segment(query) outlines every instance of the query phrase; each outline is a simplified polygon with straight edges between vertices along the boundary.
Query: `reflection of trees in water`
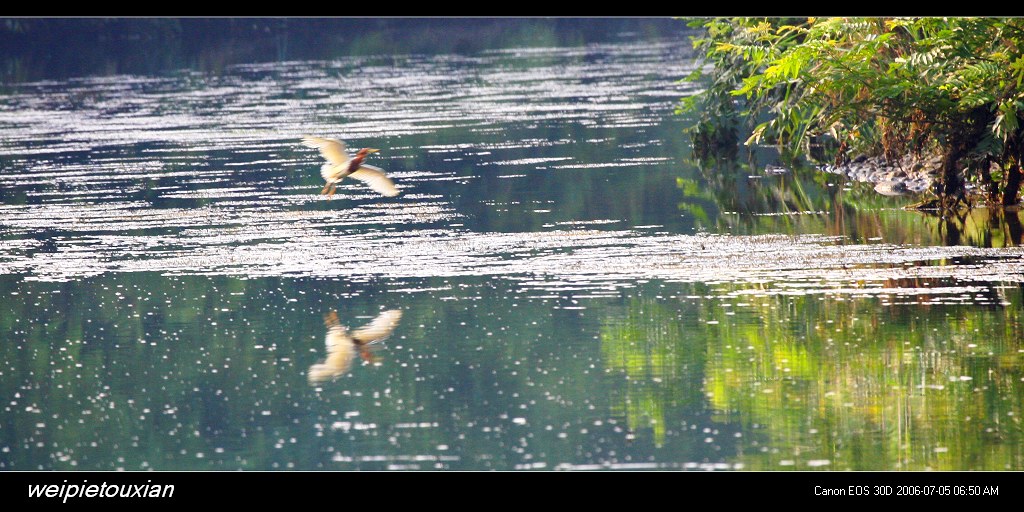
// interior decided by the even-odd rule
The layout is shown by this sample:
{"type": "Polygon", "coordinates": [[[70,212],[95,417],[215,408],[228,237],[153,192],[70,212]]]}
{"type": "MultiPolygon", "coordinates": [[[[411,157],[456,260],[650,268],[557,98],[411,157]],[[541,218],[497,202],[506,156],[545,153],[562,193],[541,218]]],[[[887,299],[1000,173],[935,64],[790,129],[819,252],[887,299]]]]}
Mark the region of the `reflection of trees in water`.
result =
{"type": "Polygon", "coordinates": [[[926,225],[947,245],[965,245],[996,248],[1021,246],[1024,242],[1024,228],[1022,228],[1022,211],[997,208],[977,208],[941,215],[937,212],[924,212],[926,225]]]}
{"type": "Polygon", "coordinates": [[[782,461],[796,461],[795,469],[807,469],[808,461],[828,461],[827,469],[1024,469],[1024,434],[1019,419],[1023,411],[1018,398],[1024,390],[1023,324],[1018,317],[1023,297],[996,284],[971,283],[970,302],[954,303],[965,295],[949,291],[965,284],[951,279],[903,278],[882,282],[891,292],[874,297],[772,295],[754,285],[718,284],[714,296],[733,296],[728,307],[717,301],[680,302],[636,298],[606,316],[601,328],[601,356],[610,382],[610,407],[640,439],[649,434],[659,446],[665,439],[665,425],[676,423],[680,403],[690,411],[711,408],[713,424],[731,425],[745,433],[736,461],[751,469],[783,469],[782,461]]]}
{"type": "Polygon", "coordinates": [[[650,299],[631,299],[623,312],[606,318],[601,329],[601,350],[603,363],[611,378],[621,382],[612,386],[611,411],[613,416],[625,417],[629,430],[633,432],[652,430],[655,445],[660,446],[665,442],[666,410],[672,405],[685,404],[691,406],[702,403],[700,388],[700,377],[703,371],[705,351],[698,338],[686,335],[684,324],[677,313],[667,306],[650,299]]]}
{"type": "Polygon", "coordinates": [[[908,199],[882,196],[874,191],[869,184],[843,181],[841,177],[830,175],[813,168],[796,166],[788,173],[776,176],[765,174],[752,155],[747,162],[725,159],[707,159],[694,162],[700,176],[696,179],[678,178],[677,183],[685,198],[679,205],[679,210],[692,211],[697,203],[710,203],[713,208],[702,207],[711,224],[720,230],[730,229],[734,234],[786,233],[790,234],[817,233],[847,237],[856,243],[872,238],[880,238],[887,243],[901,243],[1003,247],[1018,246],[1024,243],[1024,224],[1021,211],[978,208],[941,216],[936,212],[925,210],[901,210],[908,199]],[[731,213],[719,215],[719,211],[731,213]]]}
{"type": "Polygon", "coordinates": [[[840,233],[855,236],[856,230],[846,230],[844,223],[846,216],[855,215],[857,204],[850,205],[837,178],[807,167],[794,167],[787,173],[775,175],[765,173],[763,164],[759,164],[751,152],[747,161],[724,159],[707,159],[694,162],[700,178],[691,185],[687,180],[680,180],[679,188],[698,190],[722,211],[730,213],[716,218],[718,228],[731,230],[738,234],[827,232],[831,235],[838,228],[844,230],[840,233]]]}
{"type": "Polygon", "coordinates": [[[911,291],[963,286],[953,280],[910,278],[885,281],[885,288],[908,290],[883,306],[880,297],[816,296],[799,297],[768,295],[751,286],[727,285],[715,290],[715,295],[734,294],[730,308],[714,301],[675,304],[663,300],[633,299],[605,318],[601,330],[602,361],[613,383],[610,408],[640,437],[649,431],[658,445],[664,442],[664,426],[679,420],[672,417],[675,405],[686,404],[689,410],[711,407],[713,423],[735,425],[744,432],[745,446],[763,446],[767,449],[740,450],[738,462],[751,469],[782,469],[781,461],[796,461],[795,469],[806,469],[808,461],[829,461],[828,469],[1024,469],[1019,395],[1024,391],[1024,358],[1020,353],[1024,327],[1018,318],[1023,297],[1005,293],[994,284],[969,293],[986,308],[970,304],[941,304],[943,295],[911,291]],[[697,330],[684,318],[698,317],[697,330]]]}
{"type": "MultiPolygon", "coordinates": [[[[1023,361],[1018,351],[1024,331],[1017,317],[1020,299],[1014,307],[991,309],[960,305],[929,309],[916,305],[880,307],[877,298],[837,297],[753,297],[748,307],[733,309],[748,322],[734,322],[719,308],[707,308],[706,314],[720,323],[706,327],[710,344],[705,387],[711,404],[724,421],[737,421],[772,440],[766,443],[779,451],[751,454],[744,462],[753,469],[779,469],[780,460],[828,460],[830,469],[1019,469],[1024,467],[1019,401],[1023,361]]],[[[902,282],[896,284],[909,287],[926,283],[902,282]]]]}
{"type": "MultiPolygon", "coordinates": [[[[830,468],[1024,469],[1024,439],[1020,428],[1024,330],[1019,315],[1024,299],[1018,289],[989,286],[1007,306],[939,305],[942,295],[908,293],[888,307],[874,297],[774,296],[752,285],[682,285],[669,293],[717,299],[653,298],[664,289],[652,282],[633,298],[596,304],[585,311],[552,308],[553,303],[508,297],[507,288],[486,286],[487,278],[469,282],[480,300],[413,302],[384,367],[351,372],[318,393],[306,384],[303,372],[323,356],[324,330],[318,311],[341,305],[347,318],[388,302],[383,284],[316,281],[325,293],[311,294],[309,280],[114,274],[67,283],[36,283],[0,276],[0,296],[15,297],[0,308],[0,360],[8,362],[0,375],[0,393],[16,401],[0,434],[0,445],[13,447],[1,460],[11,468],[77,469],[210,468],[353,468],[361,462],[332,463],[333,455],[428,454],[449,442],[450,466],[508,468],[518,463],[608,460],[628,454],[623,438],[635,437],[631,450],[663,460],[706,452],[708,459],[730,458],[750,469],[780,469],[779,461],[831,460],[830,468]],[[699,434],[680,433],[680,422],[744,434],[716,436],[715,444],[735,443],[713,453],[699,434]],[[564,339],[566,333],[596,333],[598,341],[564,339]],[[394,429],[393,424],[432,423],[428,428],[394,429]],[[577,454],[580,446],[605,450],[598,454],[577,454]],[[356,430],[360,424],[376,423],[375,429],[356,430]],[[338,300],[357,291],[356,300],[338,300]]],[[[926,290],[958,284],[946,280],[906,279],[884,283],[887,287],[926,290]]],[[[996,303],[987,290],[971,291],[996,303]]]]}

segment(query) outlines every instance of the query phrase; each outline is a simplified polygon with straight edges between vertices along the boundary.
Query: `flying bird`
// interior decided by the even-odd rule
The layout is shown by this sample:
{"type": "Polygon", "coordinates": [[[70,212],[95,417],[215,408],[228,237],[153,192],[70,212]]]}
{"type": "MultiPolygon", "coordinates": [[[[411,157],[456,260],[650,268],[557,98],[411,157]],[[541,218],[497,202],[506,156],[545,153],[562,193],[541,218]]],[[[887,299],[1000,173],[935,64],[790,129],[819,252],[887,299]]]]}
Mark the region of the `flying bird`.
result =
{"type": "Polygon", "coordinates": [[[383,170],[375,166],[365,164],[364,161],[368,155],[380,151],[373,148],[364,148],[359,150],[356,155],[350,158],[347,152],[344,142],[334,139],[307,136],[302,139],[302,143],[307,147],[319,149],[320,153],[327,161],[321,168],[321,174],[327,183],[320,194],[333,196],[338,182],[349,176],[362,182],[378,193],[388,197],[396,196],[399,192],[392,180],[388,178],[383,170]]]}
{"type": "Polygon", "coordinates": [[[336,311],[332,311],[324,316],[324,322],[327,329],[325,340],[327,355],[324,362],[311,365],[308,372],[308,381],[313,385],[339,376],[349,371],[357,349],[363,360],[373,361],[368,345],[378,342],[391,335],[402,315],[402,310],[388,310],[383,312],[368,324],[355,331],[349,332],[347,328],[341,325],[336,311]]]}

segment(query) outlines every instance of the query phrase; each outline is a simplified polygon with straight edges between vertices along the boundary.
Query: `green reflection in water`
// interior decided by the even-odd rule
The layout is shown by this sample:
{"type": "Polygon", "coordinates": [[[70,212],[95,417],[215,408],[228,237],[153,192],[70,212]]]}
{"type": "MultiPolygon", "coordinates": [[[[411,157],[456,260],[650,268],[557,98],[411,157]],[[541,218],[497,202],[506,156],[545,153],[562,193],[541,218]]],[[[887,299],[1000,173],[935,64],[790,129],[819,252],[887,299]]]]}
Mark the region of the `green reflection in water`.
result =
{"type": "Polygon", "coordinates": [[[694,285],[688,299],[633,299],[608,316],[601,332],[602,356],[609,372],[622,376],[613,392],[612,410],[626,416],[630,429],[650,428],[657,444],[664,442],[664,424],[679,421],[665,413],[678,403],[704,403],[710,410],[712,424],[739,429],[743,438],[732,461],[745,469],[914,470],[1020,470],[1024,465],[1021,392],[1024,385],[1024,325],[1020,322],[1021,288],[986,286],[969,294],[984,305],[940,304],[949,300],[940,293],[908,294],[906,290],[957,284],[923,280],[885,283],[905,293],[889,297],[781,296],[746,287],[723,285],[710,290],[694,285]]]}
{"type": "MultiPolygon", "coordinates": [[[[740,423],[772,449],[742,458],[750,469],[778,469],[793,461],[817,461],[829,469],[1000,470],[1021,468],[1024,460],[1021,442],[1022,328],[1019,318],[1020,293],[1012,290],[987,306],[927,305],[937,298],[922,294],[892,301],[916,303],[887,305],[883,299],[821,296],[793,297],[742,295],[729,307],[703,306],[704,314],[715,323],[704,328],[709,341],[706,386],[711,405],[723,421],[740,423]]],[[[941,283],[903,282],[900,287],[935,286],[941,283]]]]}
{"type": "Polygon", "coordinates": [[[851,182],[809,167],[796,167],[781,175],[765,174],[763,162],[772,161],[772,155],[764,151],[750,154],[749,163],[735,160],[691,162],[697,167],[693,177],[676,177],[676,187],[684,197],[677,207],[684,217],[694,218],[696,226],[711,231],[738,234],[784,233],[791,234],[816,233],[845,237],[843,243],[869,243],[879,240],[895,244],[992,247],[1016,247],[1024,243],[1024,212],[1017,210],[974,208],[943,217],[936,212],[902,209],[918,200],[912,197],[894,197],[877,194],[870,183],[851,182]]]}
{"type": "Polygon", "coordinates": [[[391,283],[295,280],[139,274],[57,283],[22,282],[8,276],[0,280],[5,301],[0,312],[0,392],[4,398],[0,458],[4,469],[483,469],[602,467],[680,468],[704,464],[746,469],[1024,469],[1020,399],[1024,374],[1020,288],[921,279],[881,283],[892,291],[864,296],[780,295],[753,286],[645,283],[616,297],[579,299],[564,291],[547,299],[484,278],[391,283]],[[324,357],[322,312],[335,308],[352,325],[363,325],[385,308],[402,308],[402,323],[375,355],[381,364],[358,363],[336,380],[310,387],[306,371],[324,357]]]}
{"type": "MultiPolygon", "coordinates": [[[[155,127],[168,112],[202,117],[226,120],[171,143],[128,140],[108,144],[106,121],[92,124],[93,151],[11,154],[0,162],[14,180],[0,192],[4,205],[67,205],[70,209],[13,210],[19,221],[0,230],[0,240],[15,242],[4,257],[24,263],[28,273],[0,277],[0,469],[435,469],[605,468],[888,469],[1024,469],[1020,454],[1021,338],[1019,289],[948,281],[864,282],[850,269],[849,295],[778,296],[749,285],[637,282],[607,294],[531,276],[533,289],[511,276],[413,279],[179,276],[150,272],[117,273],[116,263],[94,276],[61,283],[25,282],[68,263],[111,231],[142,216],[197,211],[196,222],[133,230],[131,237],[210,232],[186,243],[221,245],[219,222],[263,224],[262,210],[328,211],[361,205],[351,199],[320,203],[284,202],[321,188],[315,158],[307,162],[294,137],[239,154],[237,141],[220,139],[204,150],[206,136],[227,133],[250,116],[230,117],[220,93],[204,94],[222,78],[188,74],[114,95],[101,86],[57,83],[39,94],[19,92],[11,112],[26,104],[49,110],[95,111],[95,103],[127,95],[153,107],[155,127]],[[306,371],[325,357],[323,315],[334,309],[354,327],[393,307],[403,309],[402,323],[380,352],[381,366],[359,364],[333,382],[310,387],[306,371]],[[65,174],[70,166],[101,169],[94,185],[65,184],[64,192],[110,189],[81,199],[43,195],[53,184],[31,177],[35,170],[65,174]],[[164,161],[161,178],[122,177],[156,152],[164,161]],[[225,190],[254,184],[281,193],[247,203],[225,190]],[[121,211],[83,223],[93,201],[121,211]],[[927,287],[962,287],[956,292],[910,293],[927,287]],[[53,213],[80,220],[51,228],[53,213]],[[189,170],[217,172],[187,180],[189,170]],[[33,250],[67,258],[34,258],[33,250]],[[877,285],[900,290],[881,296],[877,285]]],[[[869,187],[803,167],[779,176],[762,172],[771,152],[758,152],[750,162],[690,165],[683,121],[668,114],[673,100],[647,102],[639,92],[623,101],[641,106],[633,123],[599,111],[571,120],[542,115],[506,119],[475,132],[476,121],[391,137],[362,134],[391,148],[388,172],[407,172],[402,184],[459,215],[403,224],[326,227],[378,236],[388,228],[416,230],[457,224],[473,234],[576,229],[649,229],[671,233],[837,235],[837,244],[1020,246],[1021,213],[980,211],[945,219],[899,209],[910,200],[880,196],[869,187]]],[[[264,106],[267,97],[289,97],[304,82],[286,67],[229,72],[225,83],[248,91],[253,83],[265,85],[246,96],[248,106],[264,106]]],[[[487,61],[477,75],[629,57],[590,50],[581,55],[502,57],[487,61]]],[[[296,114],[290,127],[305,126],[314,118],[346,128],[348,109],[329,114],[296,114]]],[[[29,149],[67,138],[58,130],[19,142],[29,149]]],[[[562,74],[545,72],[525,76],[524,83],[549,81],[561,91],[562,74]]],[[[449,76],[462,64],[429,63],[426,76],[449,76]]],[[[551,100],[560,110],[603,97],[593,95],[551,100]]],[[[379,57],[405,74],[415,59],[379,57]]],[[[314,77],[335,77],[337,70],[310,65],[314,77]]],[[[330,93],[362,100],[344,82],[330,93]]],[[[129,257],[159,260],[160,252],[141,249],[129,257]]],[[[249,238],[231,248],[242,253],[262,243],[249,238]]],[[[443,96],[420,108],[443,110],[449,101],[443,96]]],[[[300,229],[275,235],[283,239],[308,233],[300,229]]],[[[584,74],[579,83],[606,79],[584,74]]],[[[636,72],[615,79],[631,84],[636,72]]],[[[509,106],[531,105],[524,96],[509,106]]]]}
{"type": "Polygon", "coordinates": [[[665,409],[668,404],[698,404],[702,402],[700,387],[705,354],[699,338],[686,335],[683,319],[669,308],[652,299],[632,298],[627,304],[623,315],[609,317],[601,327],[601,352],[606,371],[616,379],[612,389],[611,407],[612,415],[624,417],[631,432],[650,429],[656,446],[664,445],[667,418],[665,409]]]}

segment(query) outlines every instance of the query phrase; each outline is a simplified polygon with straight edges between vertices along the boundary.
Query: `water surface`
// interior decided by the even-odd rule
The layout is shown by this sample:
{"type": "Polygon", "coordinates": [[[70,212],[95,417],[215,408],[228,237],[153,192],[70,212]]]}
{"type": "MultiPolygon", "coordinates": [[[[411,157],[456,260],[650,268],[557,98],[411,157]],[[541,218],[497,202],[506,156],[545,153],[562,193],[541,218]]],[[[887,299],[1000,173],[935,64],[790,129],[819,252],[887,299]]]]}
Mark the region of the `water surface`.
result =
{"type": "Polygon", "coordinates": [[[231,66],[218,75],[186,71],[156,76],[100,76],[19,84],[0,99],[0,463],[3,469],[367,469],[1024,470],[1021,418],[1024,377],[1021,314],[1024,302],[1020,213],[982,210],[945,219],[900,209],[907,199],[878,196],[868,186],[800,167],[780,176],[763,171],[775,154],[763,147],[740,161],[694,162],[675,105],[696,86],[680,81],[695,67],[687,38],[645,39],[633,33],[613,42],[574,47],[505,48],[469,55],[386,55],[231,66]],[[342,138],[352,147],[382,148],[370,160],[393,176],[402,195],[386,199],[355,182],[343,184],[332,200],[320,196],[319,155],[298,143],[303,134],[342,138]],[[342,324],[355,330],[391,308],[403,311],[393,334],[335,379],[310,385],[307,372],[326,358],[324,315],[336,310],[342,324]]]}

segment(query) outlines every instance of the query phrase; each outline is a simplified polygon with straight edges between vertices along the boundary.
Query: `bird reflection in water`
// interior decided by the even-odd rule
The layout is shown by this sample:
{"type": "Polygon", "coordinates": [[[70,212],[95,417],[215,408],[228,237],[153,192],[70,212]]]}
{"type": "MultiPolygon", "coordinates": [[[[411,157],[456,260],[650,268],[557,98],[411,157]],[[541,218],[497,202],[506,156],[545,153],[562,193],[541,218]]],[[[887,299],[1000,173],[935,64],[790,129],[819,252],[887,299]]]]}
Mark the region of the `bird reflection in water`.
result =
{"type": "Polygon", "coordinates": [[[359,150],[356,155],[350,158],[347,152],[344,142],[334,139],[306,136],[301,141],[306,147],[317,148],[327,161],[321,168],[321,175],[327,183],[319,194],[333,196],[336,190],[337,183],[349,176],[362,182],[378,193],[388,197],[396,196],[399,192],[393,183],[380,168],[364,163],[367,156],[380,150],[372,148],[364,148],[359,150]]]}
{"type": "Polygon", "coordinates": [[[327,329],[325,340],[327,356],[324,362],[310,366],[308,373],[309,384],[315,384],[339,377],[350,369],[352,362],[357,351],[363,359],[369,362],[375,362],[368,346],[387,338],[393,332],[402,314],[402,310],[387,310],[378,315],[373,321],[357,330],[351,332],[345,327],[341,325],[336,310],[325,315],[324,322],[327,329]]]}

